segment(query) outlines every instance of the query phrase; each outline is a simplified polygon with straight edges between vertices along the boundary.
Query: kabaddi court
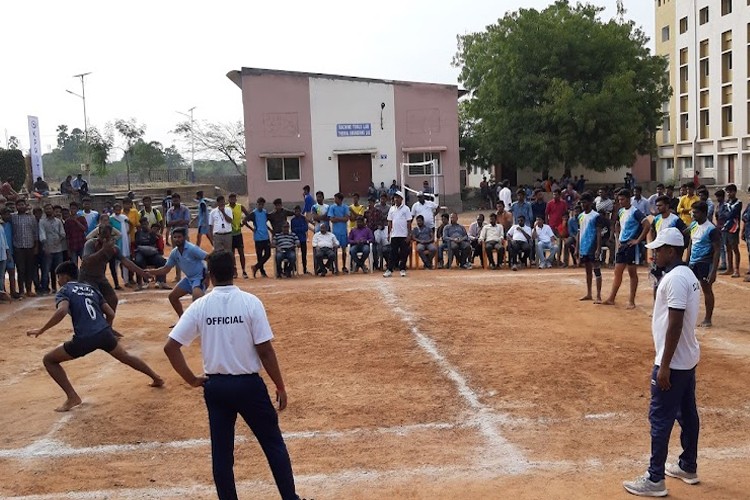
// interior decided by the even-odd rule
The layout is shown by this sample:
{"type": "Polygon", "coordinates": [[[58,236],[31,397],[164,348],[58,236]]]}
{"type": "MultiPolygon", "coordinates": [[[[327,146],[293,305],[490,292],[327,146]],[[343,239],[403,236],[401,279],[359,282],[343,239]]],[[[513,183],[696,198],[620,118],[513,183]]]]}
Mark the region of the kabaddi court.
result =
{"type": "MultiPolygon", "coordinates": [[[[412,270],[407,278],[367,275],[238,280],[239,286],[257,295],[266,305],[290,402],[280,418],[294,466],[299,495],[317,499],[472,498],[629,498],[620,483],[646,470],[649,447],[647,413],[653,348],[650,331],[651,290],[643,267],[636,311],[626,311],[627,277],[614,308],[577,302],[584,290],[583,269],[525,270],[412,270]]],[[[85,403],[67,414],[53,412],[64,396],[42,367],[41,356],[73,333],[69,319],[37,339],[25,337],[26,329],[44,324],[55,304],[52,297],[29,299],[0,307],[4,347],[0,353],[0,429],[0,497],[16,499],[214,499],[207,418],[201,390],[186,387],[161,351],[174,316],[165,291],[121,292],[115,327],[125,334],[124,346],[147,361],[167,381],[164,389],[148,388],[148,379],[98,352],[64,366],[85,403]]],[[[722,276],[715,286],[717,302],[713,329],[701,331],[702,360],[698,370],[698,398],[702,421],[699,461],[700,485],[692,486],[667,478],[671,498],[746,499],[750,477],[750,329],[747,310],[750,285],[722,276]]],[[[278,498],[266,461],[244,423],[238,422],[235,473],[241,498],[278,498]]],[[[184,350],[190,365],[199,371],[199,351],[196,344],[184,350]]],[[[248,266],[255,261],[250,235],[245,233],[248,266]]],[[[604,270],[604,295],[611,285],[611,271],[604,270]]],[[[671,447],[677,453],[680,439],[676,426],[671,447]]]]}

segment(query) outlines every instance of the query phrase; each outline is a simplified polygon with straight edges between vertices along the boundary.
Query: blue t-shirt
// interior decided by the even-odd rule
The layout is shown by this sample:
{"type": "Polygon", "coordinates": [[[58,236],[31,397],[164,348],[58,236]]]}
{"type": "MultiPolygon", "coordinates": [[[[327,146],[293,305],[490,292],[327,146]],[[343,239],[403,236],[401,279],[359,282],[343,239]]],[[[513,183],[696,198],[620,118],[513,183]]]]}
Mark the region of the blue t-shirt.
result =
{"type": "Polygon", "coordinates": [[[312,195],[308,193],[304,198],[304,202],[303,213],[306,214],[310,213],[315,202],[315,201],[312,195]]]}
{"type": "Polygon", "coordinates": [[[578,218],[574,217],[570,217],[568,220],[567,229],[568,229],[568,233],[570,237],[575,237],[577,236],[579,231],[579,227],[578,218]]]}
{"type": "Polygon", "coordinates": [[[687,227],[682,219],[675,214],[671,212],[667,217],[663,217],[661,214],[657,214],[654,219],[654,227],[657,234],[662,230],[666,228],[673,227],[677,228],[680,232],[684,232],[687,227]]]}
{"type": "Polygon", "coordinates": [[[292,217],[290,225],[291,232],[295,234],[298,238],[300,242],[306,242],[307,240],[308,225],[307,221],[303,215],[302,215],[292,217]]]}
{"type": "Polygon", "coordinates": [[[205,198],[201,198],[198,202],[198,227],[208,227],[208,213],[207,204],[205,198]]]}
{"type": "Polygon", "coordinates": [[[618,214],[618,218],[620,225],[620,230],[619,241],[623,243],[633,239],[637,239],[642,231],[642,222],[645,216],[639,209],[632,205],[628,209],[620,208],[618,214]]]}
{"type": "Polygon", "coordinates": [[[92,210],[89,213],[85,213],[83,210],[79,210],[77,214],[78,216],[82,216],[86,219],[88,227],[87,230],[87,234],[91,232],[98,226],[99,218],[99,212],[92,210]]]}
{"type": "Polygon", "coordinates": [[[254,230],[253,235],[254,241],[266,241],[270,239],[269,234],[267,223],[268,219],[268,212],[264,209],[259,211],[257,208],[253,210],[252,214],[254,222],[254,230]]]}
{"type": "Polygon", "coordinates": [[[600,214],[593,210],[589,213],[583,212],[578,216],[578,220],[580,239],[580,244],[579,253],[583,256],[590,256],[594,254],[596,250],[597,236],[600,226],[600,214]]]}
{"type": "Polygon", "coordinates": [[[173,248],[167,261],[166,265],[173,267],[179,267],[190,280],[202,279],[206,267],[204,263],[207,253],[199,247],[186,241],[182,252],[177,248],[173,248]]]}
{"type": "Polygon", "coordinates": [[[14,253],[13,240],[13,232],[12,225],[10,221],[4,222],[3,227],[5,234],[6,241],[8,246],[8,252],[12,258],[14,253]]]}
{"type": "MultiPolygon", "coordinates": [[[[329,218],[338,217],[349,217],[349,209],[348,205],[343,204],[339,205],[335,203],[329,206],[328,213],[329,218]]],[[[333,222],[332,225],[332,232],[336,235],[343,234],[347,234],[347,222],[333,222]]]]}
{"type": "Polygon", "coordinates": [[[713,256],[713,243],[720,240],[720,236],[718,231],[712,223],[707,220],[702,224],[698,224],[695,220],[689,226],[692,243],[690,257],[690,264],[701,262],[712,262],[713,256]]]}
{"type": "Polygon", "coordinates": [[[93,287],[85,283],[70,281],[63,286],[56,294],[56,307],[63,301],[68,301],[69,313],[72,319],[74,332],[74,336],[83,337],[91,337],[107,329],[109,325],[102,311],[104,299],[100,292],[93,287]]]}

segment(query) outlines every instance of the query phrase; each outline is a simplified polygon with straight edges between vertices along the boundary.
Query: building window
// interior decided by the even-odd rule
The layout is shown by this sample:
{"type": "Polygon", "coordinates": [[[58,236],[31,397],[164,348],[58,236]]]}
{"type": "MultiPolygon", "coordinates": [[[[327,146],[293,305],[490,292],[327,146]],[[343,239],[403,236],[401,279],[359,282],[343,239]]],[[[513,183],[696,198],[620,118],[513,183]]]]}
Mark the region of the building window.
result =
{"type": "Polygon", "coordinates": [[[679,22],[679,33],[682,34],[686,33],[688,30],[688,19],[687,17],[683,17],[679,22]]]}
{"type": "Polygon", "coordinates": [[[699,25],[703,25],[709,22],[709,8],[707,7],[703,7],[699,12],[699,25]]]}
{"type": "Polygon", "coordinates": [[[692,158],[688,157],[684,158],[682,158],[682,170],[684,171],[688,171],[693,169],[693,165],[692,158]]]}
{"type": "Polygon", "coordinates": [[[666,170],[670,170],[674,169],[674,159],[672,158],[663,158],[662,161],[663,166],[666,170]]]}
{"type": "Polygon", "coordinates": [[[300,162],[300,157],[285,157],[283,158],[266,158],[266,167],[267,181],[301,181],[300,162]]]}
{"type": "Polygon", "coordinates": [[[432,164],[422,165],[409,165],[408,172],[408,176],[417,176],[438,175],[442,174],[440,156],[440,152],[427,152],[423,153],[408,153],[408,163],[419,163],[433,160],[437,160],[437,173],[433,172],[432,164]]]}
{"type": "Polygon", "coordinates": [[[732,0],[722,0],[721,6],[722,8],[721,12],[722,16],[730,14],[732,11],[732,0]]]}
{"type": "Polygon", "coordinates": [[[661,39],[662,42],[667,42],[670,38],[670,27],[667,25],[662,28],[661,39]]]}
{"type": "Polygon", "coordinates": [[[712,156],[706,156],[701,158],[702,162],[702,169],[713,169],[714,167],[714,157],[712,156]]]}

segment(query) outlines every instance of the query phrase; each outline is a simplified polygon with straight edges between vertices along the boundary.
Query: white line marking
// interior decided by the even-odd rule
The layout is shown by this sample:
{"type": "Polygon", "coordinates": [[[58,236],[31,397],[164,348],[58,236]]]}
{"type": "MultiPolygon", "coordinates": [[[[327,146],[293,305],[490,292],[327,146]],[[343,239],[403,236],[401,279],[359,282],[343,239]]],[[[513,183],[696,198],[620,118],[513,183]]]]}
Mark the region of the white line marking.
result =
{"type": "Polygon", "coordinates": [[[376,286],[384,300],[409,328],[419,347],[427,353],[437,364],[454,384],[459,393],[468,405],[477,413],[468,420],[478,427],[490,445],[491,449],[481,457],[485,464],[488,459],[496,467],[520,472],[528,468],[528,462],[517,447],[506,440],[498,431],[496,425],[497,421],[511,421],[506,415],[495,413],[488,407],[480,402],[478,394],[470,387],[465,377],[444,357],[433,340],[421,332],[412,316],[398,304],[398,299],[389,286],[381,280],[376,286]]]}
{"type": "MultiPolygon", "coordinates": [[[[55,424],[50,432],[43,438],[23,448],[0,450],[0,459],[57,458],[61,457],[85,455],[99,455],[140,452],[169,449],[187,449],[206,446],[210,446],[210,440],[204,438],[165,442],[151,442],[127,444],[115,444],[76,448],[49,438],[55,433],[70,419],[71,415],[65,415],[55,424]]],[[[388,435],[405,436],[416,432],[436,430],[446,430],[470,425],[439,422],[390,427],[374,428],[357,428],[340,431],[304,431],[284,433],[284,440],[311,439],[337,439],[349,437],[368,436],[375,438],[380,435],[388,435]]],[[[241,443],[248,441],[247,436],[238,435],[234,442],[241,443]]]]}

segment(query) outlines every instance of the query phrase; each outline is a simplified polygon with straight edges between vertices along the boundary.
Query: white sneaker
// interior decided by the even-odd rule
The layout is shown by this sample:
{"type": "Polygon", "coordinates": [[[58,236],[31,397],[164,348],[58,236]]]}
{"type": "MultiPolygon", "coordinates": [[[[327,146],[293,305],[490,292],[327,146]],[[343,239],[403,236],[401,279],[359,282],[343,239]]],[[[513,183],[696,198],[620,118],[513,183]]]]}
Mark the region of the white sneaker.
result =
{"type": "Polygon", "coordinates": [[[406,277],[406,272],[407,271],[403,270],[401,271],[400,272],[400,276],[402,277],[406,277]]]}
{"type": "Polygon", "coordinates": [[[697,473],[691,473],[686,471],[682,469],[678,463],[670,463],[666,465],[665,470],[665,474],[670,477],[677,478],[688,484],[693,485],[697,484],[701,481],[698,477],[697,473]]]}
{"type": "Polygon", "coordinates": [[[653,482],[651,481],[648,472],[632,481],[627,481],[623,482],[623,487],[630,493],[637,496],[656,497],[663,497],[668,495],[668,491],[665,486],[665,481],[653,482]]]}
{"type": "Polygon", "coordinates": [[[383,273],[383,277],[385,277],[387,278],[392,276],[392,271],[388,270],[387,270],[383,273]]]}

